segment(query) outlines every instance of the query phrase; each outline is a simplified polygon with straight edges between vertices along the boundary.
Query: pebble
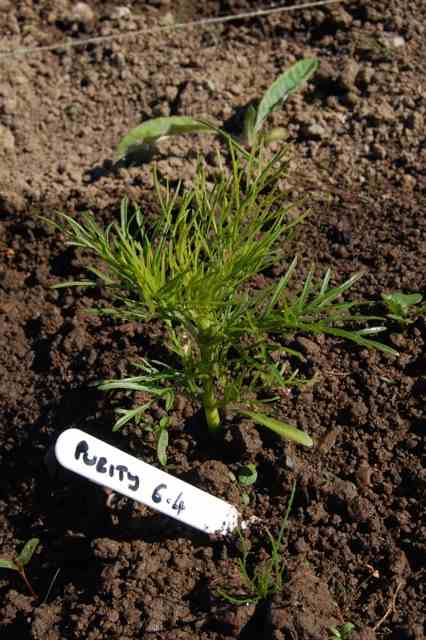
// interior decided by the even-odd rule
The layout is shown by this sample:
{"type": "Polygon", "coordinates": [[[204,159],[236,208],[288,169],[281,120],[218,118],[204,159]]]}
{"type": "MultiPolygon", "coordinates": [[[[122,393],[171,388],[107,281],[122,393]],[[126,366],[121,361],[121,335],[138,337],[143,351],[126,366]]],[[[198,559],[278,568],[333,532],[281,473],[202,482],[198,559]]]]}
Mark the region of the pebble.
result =
{"type": "Polygon", "coordinates": [[[71,20],[82,23],[86,25],[92,23],[95,19],[95,14],[91,7],[86,3],[82,2],[78,2],[74,7],[71,16],[71,20]]]}
{"type": "Polygon", "coordinates": [[[111,12],[110,14],[110,18],[112,19],[121,20],[129,19],[130,18],[132,14],[130,9],[126,6],[120,5],[121,6],[114,7],[111,12]]]}
{"type": "Polygon", "coordinates": [[[318,344],[311,340],[302,336],[301,336],[296,339],[296,341],[303,353],[312,354],[317,354],[320,352],[320,348],[318,344]]]}
{"type": "Polygon", "coordinates": [[[392,123],[396,120],[395,113],[390,105],[385,102],[377,106],[376,111],[377,119],[379,123],[384,122],[392,123]]]}
{"type": "Polygon", "coordinates": [[[285,457],[285,464],[286,468],[291,469],[289,470],[294,470],[296,466],[295,459],[295,458],[287,454],[285,457]]]}
{"type": "Polygon", "coordinates": [[[356,472],[356,477],[358,484],[363,487],[367,487],[371,486],[372,469],[368,463],[362,463],[356,472]]]}
{"type": "Polygon", "coordinates": [[[412,191],[414,188],[416,184],[416,180],[414,177],[409,174],[404,174],[402,178],[402,186],[404,191],[412,191]]]}
{"type": "Polygon", "coordinates": [[[407,339],[402,334],[398,333],[392,333],[389,338],[392,345],[399,349],[406,348],[407,344],[407,339]]]}
{"type": "Polygon", "coordinates": [[[401,36],[393,36],[395,37],[391,38],[390,43],[394,48],[399,48],[404,47],[406,43],[404,38],[401,36]]]}
{"type": "Polygon", "coordinates": [[[327,60],[323,60],[316,74],[316,81],[324,83],[328,83],[334,80],[336,73],[334,66],[327,60]]]}
{"type": "Polygon", "coordinates": [[[327,453],[334,447],[339,433],[337,429],[333,429],[328,432],[325,435],[321,440],[319,444],[319,448],[322,453],[327,453]]]}
{"type": "Polygon", "coordinates": [[[323,126],[315,123],[312,124],[307,127],[307,132],[309,136],[310,137],[316,139],[322,139],[328,136],[327,131],[323,126]]]}
{"type": "Polygon", "coordinates": [[[117,558],[120,552],[120,545],[118,542],[111,540],[107,538],[98,538],[93,541],[92,546],[95,556],[99,558],[112,560],[117,558]]]}
{"type": "Polygon", "coordinates": [[[416,438],[411,438],[406,441],[406,445],[407,449],[412,450],[416,448],[418,444],[418,440],[417,442],[416,438]]]}
{"type": "Polygon", "coordinates": [[[386,157],[387,153],[385,147],[377,143],[373,143],[370,148],[371,154],[374,159],[382,160],[386,157]]]}
{"type": "Polygon", "coordinates": [[[360,65],[354,60],[348,60],[339,76],[340,83],[343,88],[348,91],[353,91],[355,86],[355,81],[359,73],[360,69],[360,65]]]}

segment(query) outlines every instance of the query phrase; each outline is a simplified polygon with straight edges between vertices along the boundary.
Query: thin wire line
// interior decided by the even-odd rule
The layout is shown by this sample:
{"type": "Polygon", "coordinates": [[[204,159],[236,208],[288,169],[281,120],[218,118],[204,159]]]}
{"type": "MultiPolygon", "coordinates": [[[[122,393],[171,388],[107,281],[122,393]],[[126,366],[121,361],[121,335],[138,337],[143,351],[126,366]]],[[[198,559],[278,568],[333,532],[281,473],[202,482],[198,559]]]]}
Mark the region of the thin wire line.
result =
{"type": "Polygon", "coordinates": [[[133,31],[83,39],[75,41],[58,43],[53,45],[45,45],[37,47],[22,47],[14,49],[0,50],[0,58],[12,57],[61,49],[69,49],[90,44],[94,44],[111,41],[117,39],[123,39],[146,34],[201,26],[201,27],[256,17],[260,17],[274,14],[282,12],[288,12],[343,2],[345,0],[318,0],[320,1],[310,2],[289,7],[285,6],[275,7],[237,14],[219,17],[215,17],[167,25],[160,25],[133,31]]]}

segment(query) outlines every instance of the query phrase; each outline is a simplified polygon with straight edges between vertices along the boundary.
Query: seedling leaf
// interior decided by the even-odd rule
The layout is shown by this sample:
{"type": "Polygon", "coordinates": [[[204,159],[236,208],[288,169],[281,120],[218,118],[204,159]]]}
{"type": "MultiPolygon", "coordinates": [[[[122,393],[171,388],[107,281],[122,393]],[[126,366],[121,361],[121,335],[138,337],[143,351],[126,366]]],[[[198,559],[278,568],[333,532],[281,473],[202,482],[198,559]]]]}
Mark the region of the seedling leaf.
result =
{"type": "Polygon", "coordinates": [[[422,300],[422,294],[415,293],[411,294],[407,294],[396,292],[397,293],[386,294],[382,294],[382,298],[383,298],[385,302],[389,302],[394,303],[403,307],[409,306],[411,305],[420,303],[422,300]]]}
{"type": "Polygon", "coordinates": [[[249,486],[255,483],[257,479],[257,472],[256,467],[253,463],[249,463],[243,467],[239,473],[238,477],[238,481],[240,485],[245,486],[249,486]]]}
{"type": "Polygon", "coordinates": [[[123,416],[117,420],[114,425],[112,431],[116,432],[123,428],[125,424],[132,420],[136,420],[139,421],[147,409],[151,406],[152,402],[148,402],[133,409],[128,410],[122,409],[117,409],[116,413],[123,416]]]}
{"type": "Polygon", "coordinates": [[[258,107],[256,121],[254,127],[254,132],[259,132],[264,122],[270,113],[279,106],[295,91],[315,72],[320,63],[315,59],[309,58],[298,62],[276,79],[265,93],[258,107]]]}
{"type": "Polygon", "coordinates": [[[169,438],[169,434],[168,433],[167,428],[162,428],[159,434],[157,445],[157,457],[161,465],[165,466],[167,463],[167,450],[169,438]]]}
{"type": "Polygon", "coordinates": [[[39,538],[33,538],[28,541],[19,555],[16,561],[22,566],[26,566],[30,561],[36,549],[40,542],[39,538]]]}
{"type": "Polygon", "coordinates": [[[308,447],[312,447],[314,443],[309,435],[293,426],[268,416],[260,413],[239,409],[239,413],[252,419],[256,423],[266,427],[286,439],[308,447]]]}
{"type": "Polygon", "coordinates": [[[122,138],[116,150],[116,156],[120,158],[124,157],[130,148],[142,144],[150,145],[155,144],[158,140],[168,136],[185,134],[188,133],[215,131],[208,124],[191,117],[185,116],[171,116],[151,119],[132,129],[122,138]]]}
{"type": "Polygon", "coordinates": [[[243,132],[243,141],[251,147],[254,143],[255,139],[255,125],[257,114],[255,107],[251,104],[247,109],[244,115],[243,132]]]}
{"type": "Polygon", "coordinates": [[[0,560],[0,568],[13,570],[18,571],[19,571],[19,567],[15,564],[15,562],[11,560],[1,559],[0,560]]]}

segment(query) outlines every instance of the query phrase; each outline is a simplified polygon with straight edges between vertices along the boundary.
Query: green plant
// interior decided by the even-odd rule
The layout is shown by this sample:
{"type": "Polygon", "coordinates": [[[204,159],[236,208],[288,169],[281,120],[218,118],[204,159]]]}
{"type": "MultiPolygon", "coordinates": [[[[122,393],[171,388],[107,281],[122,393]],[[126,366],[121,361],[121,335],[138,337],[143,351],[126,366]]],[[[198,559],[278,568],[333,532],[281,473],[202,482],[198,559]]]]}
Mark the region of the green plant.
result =
{"type": "MultiPolygon", "coordinates": [[[[167,464],[167,451],[169,440],[168,428],[170,424],[170,420],[167,416],[163,416],[160,420],[157,426],[153,427],[146,427],[147,432],[149,430],[155,432],[157,447],[156,445],[157,453],[157,457],[160,463],[164,466],[167,464]]],[[[117,412],[120,413],[124,413],[124,418],[127,414],[127,411],[118,409],[117,412]]],[[[118,430],[120,427],[118,420],[115,426],[115,430],[118,430]]]]}
{"type": "Polygon", "coordinates": [[[240,485],[245,487],[253,485],[257,479],[257,472],[256,465],[252,463],[248,463],[242,467],[238,475],[238,481],[240,485]]]}
{"type": "Polygon", "coordinates": [[[241,501],[243,505],[247,506],[250,501],[250,494],[246,489],[254,485],[258,477],[256,465],[252,463],[248,463],[239,470],[238,476],[238,482],[239,486],[245,489],[241,493],[241,501]]]}
{"type": "Polygon", "coordinates": [[[260,602],[283,590],[284,582],[284,576],[285,566],[283,554],[283,543],[285,530],[287,529],[289,516],[295,496],[296,484],[294,482],[285,514],[276,539],[267,527],[266,532],[270,548],[270,557],[266,560],[252,566],[246,540],[241,530],[238,531],[239,535],[241,556],[238,560],[238,564],[241,580],[243,584],[244,593],[233,594],[220,589],[217,594],[230,603],[238,605],[260,602]]]}
{"type": "Polygon", "coordinates": [[[38,597],[28,579],[25,571],[25,567],[30,561],[36,549],[40,542],[38,538],[33,538],[27,542],[19,555],[14,560],[0,559],[0,568],[17,571],[25,583],[32,596],[36,599],[38,597]]]}
{"type": "Polygon", "coordinates": [[[105,380],[98,386],[102,389],[136,392],[148,398],[143,404],[131,409],[120,409],[115,429],[119,429],[130,420],[140,421],[154,400],[163,402],[167,412],[172,408],[177,390],[201,402],[209,430],[214,434],[222,430],[221,411],[226,408],[248,417],[285,438],[307,446],[313,446],[313,440],[305,433],[261,411],[278,397],[274,394],[281,388],[304,383],[289,367],[288,356],[300,355],[282,344],[282,339],[297,332],[326,333],[395,354],[393,349],[369,337],[385,329],[381,326],[347,329],[345,324],[378,320],[360,313],[348,314],[358,306],[353,301],[343,302],[340,298],[363,274],[357,273],[338,286],[331,286],[331,271],[327,270],[321,281],[316,283],[312,269],[299,289],[290,289],[298,261],[295,257],[280,280],[257,290],[250,288],[253,278],[273,267],[285,257],[285,240],[306,215],[294,213],[294,206],[284,201],[277,182],[286,165],[283,150],[266,164],[260,156],[247,159],[230,143],[231,169],[229,175],[224,169],[213,186],[208,186],[205,170],[200,162],[194,186],[184,194],[180,188],[173,192],[167,186],[163,188],[154,173],[160,212],[157,222],[150,229],[138,207],[129,216],[127,200],[122,203],[120,221],[114,221],[105,229],[99,226],[91,214],[84,214],[82,223],[64,214],[58,226],[68,244],[84,249],[101,261],[88,267],[90,279],[58,285],[96,287],[102,282],[109,289],[114,306],[94,311],[99,314],[138,322],[161,321],[165,333],[164,344],[170,356],[168,363],[143,360],[136,364],[140,374],[121,380],[105,380]]]}
{"type": "Polygon", "coordinates": [[[408,324],[412,322],[414,317],[426,312],[426,304],[421,304],[423,300],[422,294],[416,293],[410,294],[406,294],[398,292],[393,292],[395,293],[380,294],[388,310],[388,317],[401,324],[408,324]]]}
{"type": "Polygon", "coordinates": [[[351,623],[347,623],[338,626],[330,627],[330,640],[349,640],[351,636],[355,629],[355,626],[351,623]]]}
{"type": "MultiPolygon", "coordinates": [[[[244,117],[242,133],[238,141],[252,149],[258,146],[261,140],[266,143],[281,139],[286,135],[281,128],[274,128],[264,132],[264,125],[269,115],[278,108],[282,107],[287,98],[312,76],[319,66],[319,61],[310,58],[298,61],[276,79],[264,94],[257,107],[251,106],[247,108],[244,117]]],[[[129,131],[121,140],[116,151],[117,158],[130,157],[134,156],[149,157],[155,144],[159,141],[170,136],[192,133],[217,133],[222,136],[228,137],[224,131],[200,119],[187,116],[171,116],[151,119],[129,131]]]]}

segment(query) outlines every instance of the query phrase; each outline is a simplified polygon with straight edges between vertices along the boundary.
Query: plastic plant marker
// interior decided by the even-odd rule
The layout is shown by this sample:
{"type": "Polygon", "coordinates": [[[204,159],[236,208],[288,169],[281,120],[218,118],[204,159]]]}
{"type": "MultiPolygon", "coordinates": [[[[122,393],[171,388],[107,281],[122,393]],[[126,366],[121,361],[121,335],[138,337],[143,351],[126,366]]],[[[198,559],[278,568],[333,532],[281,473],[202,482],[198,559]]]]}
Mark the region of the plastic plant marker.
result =
{"type": "Polygon", "coordinates": [[[239,526],[240,514],[234,506],[132,456],[78,429],[68,429],[59,436],[55,446],[55,454],[58,461],[63,467],[84,477],[88,480],[109,488],[199,530],[209,533],[229,534],[239,526]]]}

